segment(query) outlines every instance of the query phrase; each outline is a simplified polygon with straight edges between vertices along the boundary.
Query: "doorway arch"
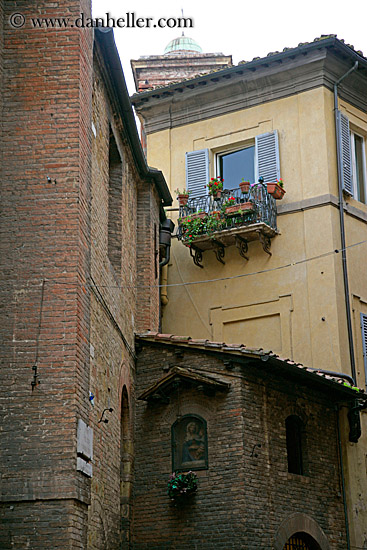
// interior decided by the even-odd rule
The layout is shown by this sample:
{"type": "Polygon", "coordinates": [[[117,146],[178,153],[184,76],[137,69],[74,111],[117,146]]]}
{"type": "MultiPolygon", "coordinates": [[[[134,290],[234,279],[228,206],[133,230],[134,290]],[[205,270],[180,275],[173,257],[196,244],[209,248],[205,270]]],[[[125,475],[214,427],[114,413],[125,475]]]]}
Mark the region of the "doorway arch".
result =
{"type": "Polygon", "coordinates": [[[309,535],[307,533],[299,532],[291,536],[286,543],[283,550],[321,550],[317,542],[309,535]]]}
{"type": "Polygon", "coordinates": [[[302,537],[304,540],[304,549],[301,545],[299,550],[330,550],[330,546],[326,535],[316,521],[311,517],[302,513],[295,513],[282,522],[277,531],[274,541],[274,550],[298,550],[294,541],[296,541],[298,536],[302,545],[302,537]],[[290,544],[293,544],[293,549],[290,544]]]}

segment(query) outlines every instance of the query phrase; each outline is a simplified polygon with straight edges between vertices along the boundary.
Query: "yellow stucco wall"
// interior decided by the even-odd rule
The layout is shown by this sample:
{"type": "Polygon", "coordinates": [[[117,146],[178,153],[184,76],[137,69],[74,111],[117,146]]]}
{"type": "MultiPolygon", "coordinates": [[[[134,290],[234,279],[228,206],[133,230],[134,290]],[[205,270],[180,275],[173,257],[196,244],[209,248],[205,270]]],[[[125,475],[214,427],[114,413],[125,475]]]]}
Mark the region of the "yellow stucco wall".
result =
{"type": "MultiPolygon", "coordinates": [[[[195,266],[186,247],[174,238],[168,275],[168,303],[163,309],[163,332],[254,346],[272,350],[285,358],[290,358],[308,366],[350,373],[350,367],[341,254],[332,252],[340,248],[340,225],[337,204],[338,193],[333,95],[327,88],[320,87],[309,91],[233,113],[148,135],[148,163],[162,169],[173,195],[175,188],[185,188],[185,152],[208,148],[210,156],[210,176],[215,176],[215,154],[219,151],[251,143],[255,135],[278,129],[281,173],[287,191],[281,205],[292,205],[292,212],[279,215],[277,220],[280,234],[272,239],[271,257],[264,252],[259,242],[249,243],[248,262],[239,255],[235,245],[225,249],[225,265],[220,264],[212,251],[204,252],[203,270],[195,266]],[[334,203],[305,209],[305,201],[328,195],[334,196],[334,203]],[[289,266],[303,260],[309,261],[289,266]]],[[[359,444],[347,443],[344,451],[351,536],[351,543],[360,548],[367,542],[366,460],[367,444],[366,414],[362,413],[362,437],[359,444]]],[[[367,273],[365,260],[367,247],[365,243],[348,249],[347,256],[358,386],[365,387],[365,380],[360,321],[360,312],[367,313],[367,273]]],[[[367,223],[347,212],[345,217],[347,246],[367,240],[367,223]]],[[[339,107],[350,119],[351,127],[367,135],[367,115],[342,101],[339,107]]],[[[367,206],[353,199],[347,199],[348,207],[367,214],[367,206]]],[[[177,225],[178,211],[169,211],[169,215],[177,225]]],[[[348,441],[348,426],[346,421],[343,426],[344,440],[348,441]]]]}
{"type": "MultiPolygon", "coordinates": [[[[284,265],[330,252],[340,247],[338,209],[331,205],[277,216],[280,235],[272,239],[271,257],[265,254],[259,242],[250,243],[249,262],[240,257],[235,247],[227,247],[224,266],[216,261],[213,251],[204,252],[204,270],[194,266],[186,247],[174,240],[167,284],[183,286],[168,287],[169,304],[163,309],[163,331],[241,343],[252,346],[270,347],[275,352],[312,366],[343,370],[349,362],[345,324],[345,312],[340,255],[334,254],[296,266],[275,270],[284,265]],[[184,286],[183,282],[204,281],[227,278],[227,280],[184,286]],[[255,274],[264,270],[272,270],[267,273],[255,274]]],[[[148,163],[162,170],[172,190],[185,187],[185,152],[209,148],[210,154],[210,175],[215,176],[215,152],[251,142],[255,136],[273,130],[278,129],[281,173],[287,192],[281,204],[291,204],[329,194],[337,198],[337,181],[333,108],[333,95],[324,87],[233,113],[148,135],[148,163]]],[[[367,277],[351,265],[349,275],[359,289],[367,286],[367,277]]],[[[355,236],[349,238],[350,244],[360,240],[358,234],[365,225],[359,220],[348,221],[348,225],[355,226],[355,236]]],[[[168,212],[177,224],[177,212],[168,212]]],[[[359,112],[360,120],[366,125],[366,116],[359,112]]],[[[347,116],[358,118],[353,108],[347,116]]],[[[358,204],[359,208],[366,210],[365,205],[358,204]]]]}

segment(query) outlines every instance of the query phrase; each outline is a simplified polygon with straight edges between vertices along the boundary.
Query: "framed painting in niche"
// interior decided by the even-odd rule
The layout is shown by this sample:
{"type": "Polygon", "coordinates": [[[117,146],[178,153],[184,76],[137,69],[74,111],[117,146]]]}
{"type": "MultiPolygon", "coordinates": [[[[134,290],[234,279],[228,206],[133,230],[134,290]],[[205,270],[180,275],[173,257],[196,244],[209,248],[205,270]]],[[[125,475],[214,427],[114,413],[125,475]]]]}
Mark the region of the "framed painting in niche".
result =
{"type": "Polygon", "coordinates": [[[206,421],[198,415],[184,415],[172,425],[172,467],[173,471],[182,471],[204,469],[208,469],[208,456],[207,433],[206,421]]]}

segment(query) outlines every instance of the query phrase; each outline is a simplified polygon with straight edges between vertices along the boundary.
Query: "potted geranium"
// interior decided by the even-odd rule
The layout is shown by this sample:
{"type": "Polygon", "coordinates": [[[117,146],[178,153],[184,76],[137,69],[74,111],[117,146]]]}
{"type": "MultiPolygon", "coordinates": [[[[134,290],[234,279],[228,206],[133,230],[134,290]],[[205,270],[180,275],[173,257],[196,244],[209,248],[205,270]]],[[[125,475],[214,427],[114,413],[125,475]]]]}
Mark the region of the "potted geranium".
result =
{"type": "Polygon", "coordinates": [[[211,179],[207,185],[207,186],[209,190],[209,194],[214,198],[218,199],[221,197],[221,193],[223,189],[223,179],[219,178],[211,178],[211,179]]]}
{"type": "Polygon", "coordinates": [[[279,181],[278,178],[275,183],[267,183],[267,189],[268,193],[272,195],[276,200],[281,200],[283,197],[285,193],[283,180],[280,177],[279,181]]]}
{"type": "Polygon", "coordinates": [[[184,190],[180,191],[178,188],[175,190],[176,196],[177,194],[177,199],[179,203],[179,206],[182,207],[186,206],[188,202],[190,191],[188,190],[184,190]]]}
{"type": "Polygon", "coordinates": [[[194,472],[190,471],[187,473],[182,473],[178,474],[174,472],[170,477],[168,483],[168,495],[171,500],[177,502],[182,502],[192,495],[196,493],[198,485],[198,480],[197,476],[194,472]]]}

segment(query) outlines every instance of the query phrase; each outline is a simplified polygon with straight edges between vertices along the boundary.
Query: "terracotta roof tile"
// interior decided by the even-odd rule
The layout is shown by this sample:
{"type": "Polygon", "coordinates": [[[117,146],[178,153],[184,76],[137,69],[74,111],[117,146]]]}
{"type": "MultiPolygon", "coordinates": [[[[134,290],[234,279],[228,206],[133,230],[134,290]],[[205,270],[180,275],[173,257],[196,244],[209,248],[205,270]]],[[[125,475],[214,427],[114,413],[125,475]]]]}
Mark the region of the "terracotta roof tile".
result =
{"type": "MultiPolygon", "coordinates": [[[[207,339],[194,339],[188,336],[182,336],[170,334],[163,334],[151,331],[136,335],[138,339],[152,341],[160,341],[166,344],[188,346],[200,349],[210,349],[229,354],[237,355],[239,354],[256,356],[260,359],[266,357],[270,359],[275,360],[281,364],[305,372],[314,377],[319,377],[332,383],[337,383],[343,385],[352,389],[350,384],[344,379],[348,377],[342,373],[332,373],[320,372],[315,369],[289,359],[283,358],[271,351],[260,348],[247,347],[243,344],[237,344],[211,341],[207,339]]],[[[360,389],[360,393],[355,395],[365,399],[366,395],[364,391],[360,389]]]]}

